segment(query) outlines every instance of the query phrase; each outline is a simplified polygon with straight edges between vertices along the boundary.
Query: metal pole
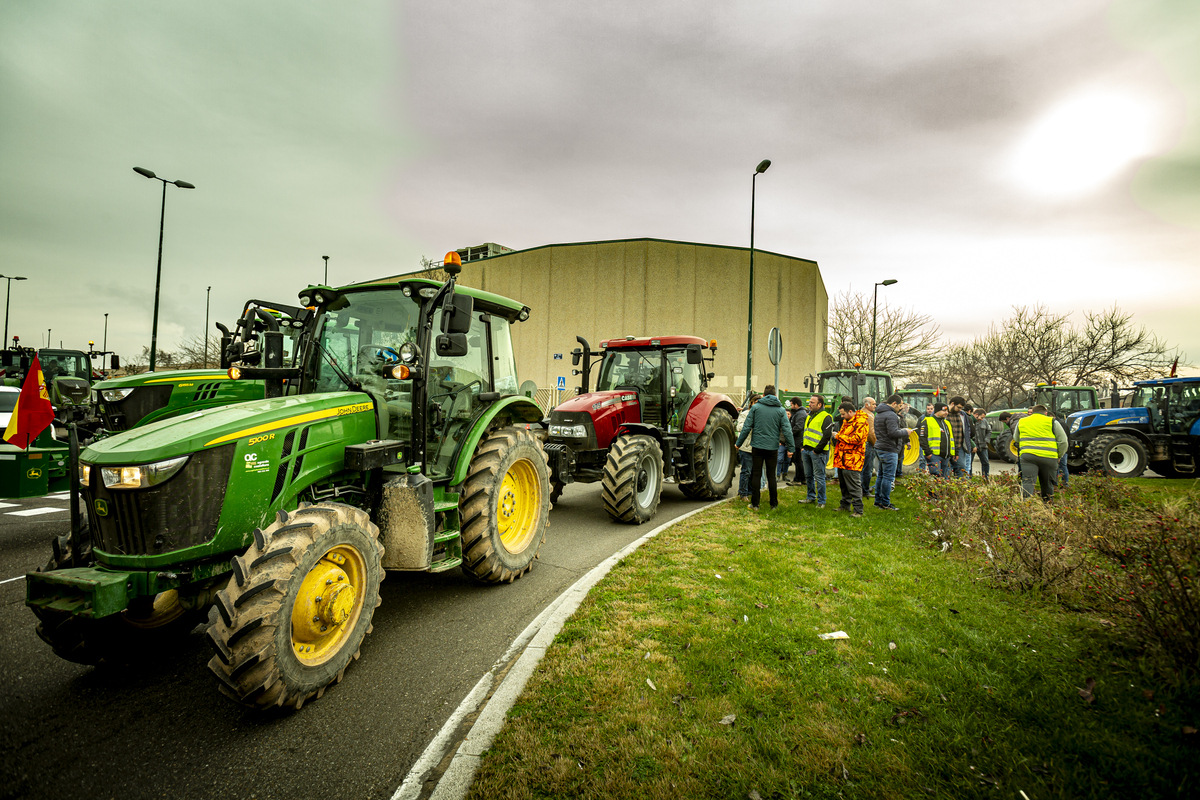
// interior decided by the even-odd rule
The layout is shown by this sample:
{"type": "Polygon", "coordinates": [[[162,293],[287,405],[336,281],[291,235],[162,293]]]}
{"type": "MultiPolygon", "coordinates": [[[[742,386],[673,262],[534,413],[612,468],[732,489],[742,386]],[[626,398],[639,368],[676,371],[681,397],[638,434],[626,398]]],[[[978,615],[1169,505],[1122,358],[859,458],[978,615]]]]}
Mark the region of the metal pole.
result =
{"type": "Polygon", "coordinates": [[[876,370],[876,331],[877,309],[877,299],[879,283],[875,283],[874,290],[873,318],[872,325],[871,354],[871,370],[876,370]]]}
{"type": "Polygon", "coordinates": [[[329,256],[321,256],[324,260],[324,285],[328,286],[328,264],[329,256]]]}
{"type": "Polygon", "coordinates": [[[109,313],[105,313],[104,316],[105,320],[104,327],[104,335],[102,349],[103,351],[107,352],[107,325],[109,313]]]}
{"type": "Polygon", "coordinates": [[[203,368],[208,368],[208,339],[209,309],[209,303],[211,292],[211,286],[208,286],[206,292],[206,317],[204,329],[204,336],[205,350],[203,368]]]}
{"type": "Polygon", "coordinates": [[[154,299],[152,329],[152,337],[149,362],[149,371],[155,371],[156,357],[157,328],[161,280],[161,271],[163,240],[163,233],[165,221],[165,209],[166,181],[162,181],[162,196],[160,218],[160,235],[158,249],[158,257],[156,273],[156,283],[154,299]]]}
{"type": "Polygon", "coordinates": [[[48,329],[46,347],[49,348],[52,346],[51,343],[51,333],[52,329],[48,329]]]}
{"type": "Polygon", "coordinates": [[[755,208],[756,172],[752,177],[752,203],[750,245],[749,288],[748,333],[746,380],[746,395],[748,398],[752,390],[752,360],[753,338],[754,274],[754,226],[755,208]]]}
{"type": "Polygon", "coordinates": [[[7,278],[8,284],[6,294],[6,305],[4,331],[3,347],[8,348],[8,333],[9,311],[9,304],[11,292],[11,286],[12,278],[7,278]]]}

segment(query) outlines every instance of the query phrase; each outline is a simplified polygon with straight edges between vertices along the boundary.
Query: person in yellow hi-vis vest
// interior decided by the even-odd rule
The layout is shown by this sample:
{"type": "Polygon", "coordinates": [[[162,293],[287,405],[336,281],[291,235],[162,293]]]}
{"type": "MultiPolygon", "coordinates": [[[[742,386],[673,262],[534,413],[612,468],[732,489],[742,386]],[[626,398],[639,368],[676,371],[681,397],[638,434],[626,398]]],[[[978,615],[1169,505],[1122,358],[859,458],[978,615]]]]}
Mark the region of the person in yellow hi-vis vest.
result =
{"type": "Polygon", "coordinates": [[[1068,448],[1068,437],[1061,423],[1050,414],[1045,406],[1040,404],[1032,407],[1026,416],[1019,419],[1014,429],[1013,439],[1018,449],[1022,496],[1027,499],[1035,495],[1035,483],[1039,488],[1043,501],[1051,501],[1056,486],[1059,461],[1068,448]]]}
{"type": "Polygon", "coordinates": [[[946,403],[933,403],[933,413],[925,418],[918,426],[919,440],[930,474],[935,477],[948,478],[952,475],[952,469],[957,463],[954,435],[947,420],[949,409],[946,403]]]}

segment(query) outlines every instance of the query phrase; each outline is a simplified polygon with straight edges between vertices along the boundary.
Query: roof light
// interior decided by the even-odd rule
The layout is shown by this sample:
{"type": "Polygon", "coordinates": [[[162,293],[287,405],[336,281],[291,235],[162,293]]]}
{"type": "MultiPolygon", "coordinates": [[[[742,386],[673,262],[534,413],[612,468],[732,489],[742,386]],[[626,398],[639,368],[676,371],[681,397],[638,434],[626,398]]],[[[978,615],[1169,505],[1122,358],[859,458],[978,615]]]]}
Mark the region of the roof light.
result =
{"type": "Polygon", "coordinates": [[[402,292],[405,297],[412,297],[412,289],[409,285],[402,286],[402,292]]]}
{"type": "Polygon", "coordinates": [[[527,307],[523,307],[518,315],[518,320],[524,322],[529,318],[530,313],[530,309],[527,307]]]}
{"type": "Polygon", "coordinates": [[[424,298],[430,298],[434,297],[437,293],[438,289],[437,287],[425,287],[419,290],[420,296],[424,298]]]}
{"type": "Polygon", "coordinates": [[[714,353],[717,349],[717,341],[714,339],[709,341],[708,346],[714,353]]]}
{"type": "Polygon", "coordinates": [[[238,367],[234,366],[229,368],[227,372],[228,378],[232,380],[239,380],[241,377],[241,371],[238,367]]]}
{"type": "Polygon", "coordinates": [[[443,266],[450,264],[461,266],[461,258],[458,252],[454,251],[451,251],[446,253],[443,260],[443,266]]]}

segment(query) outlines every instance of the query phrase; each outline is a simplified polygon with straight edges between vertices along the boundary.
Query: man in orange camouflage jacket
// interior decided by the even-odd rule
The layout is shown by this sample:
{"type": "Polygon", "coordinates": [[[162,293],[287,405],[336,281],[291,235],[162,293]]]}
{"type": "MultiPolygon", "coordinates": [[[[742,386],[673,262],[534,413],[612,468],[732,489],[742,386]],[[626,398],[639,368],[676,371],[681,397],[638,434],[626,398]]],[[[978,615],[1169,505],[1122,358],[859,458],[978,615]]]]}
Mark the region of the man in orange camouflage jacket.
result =
{"type": "Polygon", "coordinates": [[[863,509],[861,477],[865,459],[865,450],[869,435],[868,412],[856,409],[852,401],[844,400],[839,408],[842,421],[840,429],[833,434],[835,444],[832,466],[838,468],[838,476],[841,493],[841,501],[837,511],[851,511],[851,516],[857,518],[862,517],[863,509]]]}

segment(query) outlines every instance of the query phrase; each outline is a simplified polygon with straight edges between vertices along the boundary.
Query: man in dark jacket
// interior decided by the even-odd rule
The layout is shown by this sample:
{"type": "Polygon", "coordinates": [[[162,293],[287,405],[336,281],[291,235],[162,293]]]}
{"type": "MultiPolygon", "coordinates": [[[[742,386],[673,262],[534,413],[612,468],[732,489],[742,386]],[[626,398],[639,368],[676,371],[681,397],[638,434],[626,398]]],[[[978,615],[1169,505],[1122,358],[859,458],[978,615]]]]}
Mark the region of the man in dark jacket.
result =
{"type": "MultiPolygon", "coordinates": [[[[798,396],[793,396],[790,400],[790,424],[795,442],[798,448],[803,443],[804,428],[807,418],[807,413],[801,400],[798,396]]],[[[802,458],[800,458],[799,450],[789,453],[796,468],[795,478],[788,482],[793,485],[802,485],[805,481],[805,471],[802,458]]]]}
{"type": "Polygon", "coordinates": [[[789,451],[795,451],[795,444],[786,414],[777,396],[773,385],[768,385],[765,389],[763,398],[747,412],[747,419],[737,440],[736,447],[740,447],[750,433],[752,449],[751,492],[751,510],[758,510],[760,498],[760,488],[764,465],[766,465],[770,506],[773,510],[778,505],[776,471],[776,463],[781,435],[789,451]]]}
{"type": "Polygon", "coordinates": [[[899,411],[903,404],[902,398],[896,393],[887,398],[886,403],[877,407],[875,418],[876,450],[879,461],[879,474],[876,480],[874,503],[876,507],[885,510],[898,510],[891,502],[890,497],[901,454],[909,438],[908,430],[901,425],[899,411]]]}
{"type": "Polygon", "coordinates": [[[934,405],[934,414],[924,420],[919,429],[920,442],[930,473],[936,477],[947,478],[951,477],[951,466],[956,456],[955,438],[947,418],[950,413],[948,405],[940,402],[934,405]]]}

